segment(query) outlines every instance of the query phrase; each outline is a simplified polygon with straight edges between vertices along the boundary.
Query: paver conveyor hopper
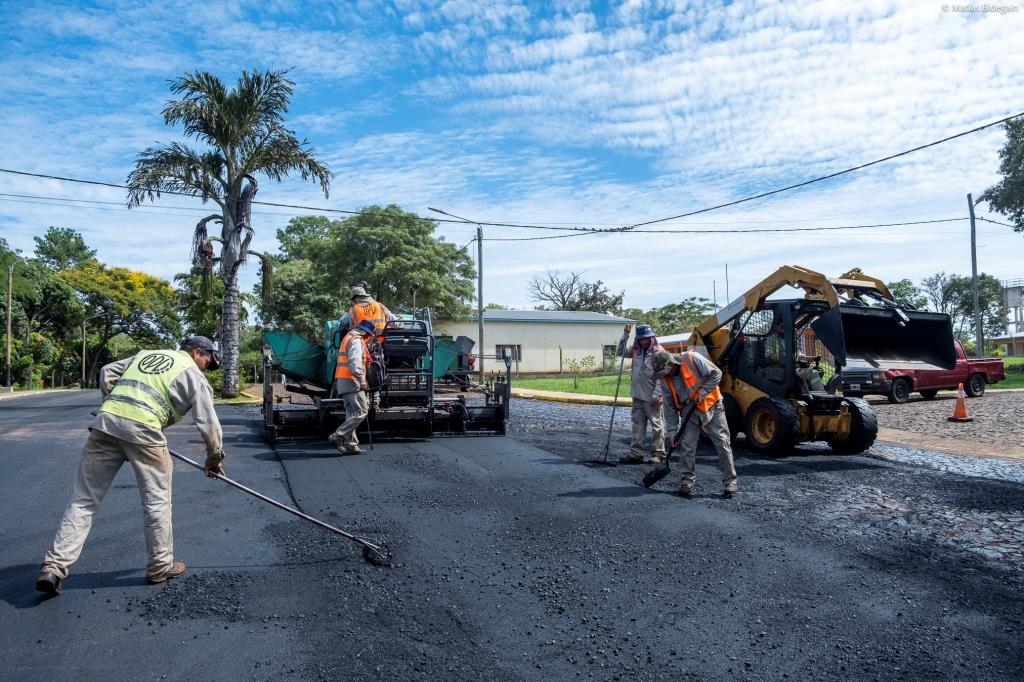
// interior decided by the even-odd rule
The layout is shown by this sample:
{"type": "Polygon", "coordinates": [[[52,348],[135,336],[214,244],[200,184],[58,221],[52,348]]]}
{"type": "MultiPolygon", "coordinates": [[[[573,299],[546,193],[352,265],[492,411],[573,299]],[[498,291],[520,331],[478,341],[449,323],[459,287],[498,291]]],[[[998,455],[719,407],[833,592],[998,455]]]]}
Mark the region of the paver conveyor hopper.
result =
{"type": "MultiPolygon", "coordinates": [[[[433,332],[429,311],[424,309],[414,314],[401,315],[384,330],[381,346],[386,377],[374,390],[367,424],[375,436],[404,435],[419,437],[493,435],[505,435],[510,395],[510,363],[506,361],[506,373],[483,386],[462,386],[466,391],[440,387],[438,379],[452,373],[458,362],[458,353],[448,349],[443,339],[439,348],[433,332]]],[[[343,400],[333,393],[332,385],[338,349],[348,324],[347,317],[325,322],[322,342],[316,343],[290,332],[269,332],[264,335],[264,366],[263,415],[265,435],[270,441],[287,434],[326,434],[340,423],[344,414],[343,400]],[[284,375],[288,382],[284,387],[290,400],[282,400],[281,389],[275,391],[274,374],[284,375]],[[304,396],[300,402],[291,402],[297,396],[304,396]]]]}

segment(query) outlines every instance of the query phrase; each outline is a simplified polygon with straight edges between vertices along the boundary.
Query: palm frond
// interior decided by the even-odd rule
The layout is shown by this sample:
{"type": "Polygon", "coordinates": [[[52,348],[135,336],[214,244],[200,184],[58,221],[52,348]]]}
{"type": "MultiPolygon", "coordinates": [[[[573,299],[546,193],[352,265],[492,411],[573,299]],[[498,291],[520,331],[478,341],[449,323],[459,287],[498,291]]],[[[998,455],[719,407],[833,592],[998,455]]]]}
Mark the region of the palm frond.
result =
{"type": "Polygon", "coordinates": [[[167,146],[148,148],[138,155],[135,167],[127,178],[129,207],[139,206],[144,201],[159,198],[161,192],[172,192],[201,197],[202,201],[212,200],[224,207],[221,198],[226,189],[222,175],[224,168],[224,159],[216,152],[201,153],[176,142],[167,146]]]}
{"type": "Polygon", "coordinates": [[[258,257],[261,262],[261,290],[260,292],[262,301],[265,308],[269,306],[272,298],[272,287],[273,259],[269,256],[263,253],[255,251],[248,252],[258,257]]]}
{"type": "Polygon", "coordinates": [[[197,223],[193,237],[191,256],[193,263],[200,266],[205,266],[208,259],[212,259],[213,255],[212,245],[210,245],[208,235],[207,224],[212,221],[223,222],[223,217],[217,214],[213,214],[204,218],[197,223]]]}
{"type": "Polygon", "coordinates": [[[315,158],[313,149],[308,146],[308,141],[304,140],[300,142],[291,131],[279,127],[268,133],[264,139],[245,145],[241,150],[242,156],[246,161],[243,171],[248,174],[262,173],[279,182],[292,172],[296,172],[304,180],[313,178],[318,181],[325,196],[329,196],[329,184],[333,174],[327,166],[315,158]]]}

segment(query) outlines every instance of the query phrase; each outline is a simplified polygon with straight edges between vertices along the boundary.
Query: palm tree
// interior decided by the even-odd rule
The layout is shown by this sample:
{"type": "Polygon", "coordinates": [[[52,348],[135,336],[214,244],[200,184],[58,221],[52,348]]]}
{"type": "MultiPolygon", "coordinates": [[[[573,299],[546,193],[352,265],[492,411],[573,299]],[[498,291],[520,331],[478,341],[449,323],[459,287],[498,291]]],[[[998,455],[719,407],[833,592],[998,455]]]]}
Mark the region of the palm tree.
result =
{"type": "Polygon", "coordinates": [[[239,392],[239,295],[237,277],[239,268],[251,254],[261,259],[265,295],[269,295],[271,264],[268,257],[249,248],[254,233],[250,218],[252,202],[257,190],[256,175],[261,174],[278,181],[294,171],[304,180],[317,180],[327,198],[331,171],[315,157],[306,139],[301,142],[282,124],[295,86],[284,71],[243,72],[233,89],[228,90],[220,79],[210,73],[196,71],[170,82],[170,91],[181,98],[169,101],[162,113],[166,125],[183,125],[186,136],[206,144],[204,151],[176,142],[165,146],[148,148],[139,154],[127,182],[129,188],[128,207],[134,207],[159,197],[161,192],[191,195],[217,204],[221,211],[198,221],[193,240],[193,261],[207,274],[219,263],[219,274],[224,283],[220,344],[223,356],[223,397],[236,397],[239,392]],[[207,237],[208,223],[220,223],[220,237],[207,237]],[[220,243],[219,256],[212,242],[220,243]]]}

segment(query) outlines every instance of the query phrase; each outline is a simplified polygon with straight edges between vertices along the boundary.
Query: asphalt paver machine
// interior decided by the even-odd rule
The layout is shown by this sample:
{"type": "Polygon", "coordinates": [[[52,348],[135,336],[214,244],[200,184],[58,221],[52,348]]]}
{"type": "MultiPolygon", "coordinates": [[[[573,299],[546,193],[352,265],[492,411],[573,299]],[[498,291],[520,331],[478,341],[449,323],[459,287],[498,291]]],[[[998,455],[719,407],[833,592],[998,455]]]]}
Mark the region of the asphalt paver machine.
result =
{"type": "Polygon", "coordinates": [[[706,355],[721,368],[723,401],[731,434],[745,433],[747,445],[756,451],[779,455],[802,441],[826,441],[836,453],[859,453],[873,445],[878,431],[876,414],[865,400],[839,394],[841,369],[852,361],[875,368],[952,368],[956,362],[950,317],[939,313],[900,309],[885,284],[855,268],[836,279],[796,266],[784,266],[697,326],[689,341],[689,348],[706,355]],[[804,290],[803,298],[768,299],[786,286],[804,290]]]}
{"type": "MultiPolygon", "coordinates": [[[[441,385],[440,379],[449,373],[451,358],[434,336],[430,311],[422,309],[414,313],[402,315],[386,327],[380,347],[381,363],[370,374],[371,406],[366,426],[374,436],[395,436],[428,437],[505,435],[509,411],[511,362],[506,358],[506,372],[483,385],[461,385],[454,389],[441,385]]],[[[322,342],[315,343],[291,332],[269,332],[264,335],[263,421],[265,438],[272,441],[283,435],[326,435],[344,419],[343,400],[334,393],[333,380],[338,349],[348,326],[347,317],[325,322],[322,342]],[[274,384],[274,376],[285,376],[284,384],[274,384]]]]}

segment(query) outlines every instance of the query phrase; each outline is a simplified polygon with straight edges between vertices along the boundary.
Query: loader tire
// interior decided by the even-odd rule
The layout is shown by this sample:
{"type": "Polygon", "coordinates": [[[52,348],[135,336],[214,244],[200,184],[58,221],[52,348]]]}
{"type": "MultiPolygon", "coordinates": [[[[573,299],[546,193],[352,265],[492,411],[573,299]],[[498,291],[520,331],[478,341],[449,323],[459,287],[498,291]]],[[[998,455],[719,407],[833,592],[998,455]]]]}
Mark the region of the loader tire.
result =
{"type": "Polygon", "coordinates": [[[765,454],[786,454],[800,439],[799,416],[791,403],[785,400],[763,397],[754,401],[747,412],[745,422],[746,444],[754,451],[765,454]]]}
{"type": "Polygon", "coordinates": [[[889,402],[895,404],[902,404],[907,402],[910,396],[912,387],[909,381],[905,378],[898,378],[892,381],[890,390],[887,395],[889,402]]]}
{"type": "Polygon", "coordinates": [[[985,376],[979,373],[975,373],[970,376],[965,388],[966,395],[970,397],[980,397],[985,393],[986,385],[986,381],[985,376]]]}
{"type": "Polygon", "coordinates": [[[857,454],[868,450],[876,440],[878,432],[878,426],[877,417],[870,405],[864,399],[854,398],[846,398],[850,408],[851,423],[849,435],[843,440],[829,440],[828,444],[834,452],[842,454],[857,454]]]}

